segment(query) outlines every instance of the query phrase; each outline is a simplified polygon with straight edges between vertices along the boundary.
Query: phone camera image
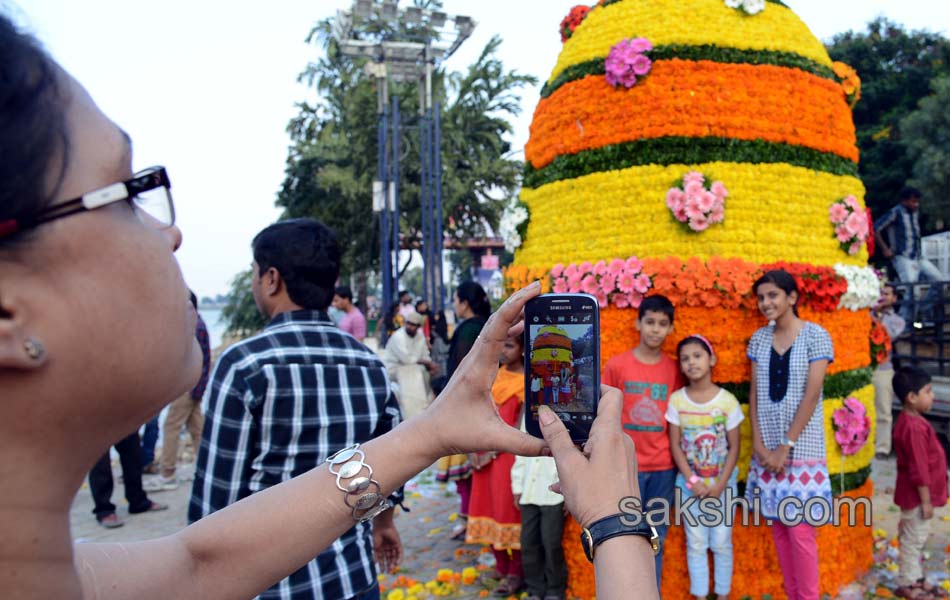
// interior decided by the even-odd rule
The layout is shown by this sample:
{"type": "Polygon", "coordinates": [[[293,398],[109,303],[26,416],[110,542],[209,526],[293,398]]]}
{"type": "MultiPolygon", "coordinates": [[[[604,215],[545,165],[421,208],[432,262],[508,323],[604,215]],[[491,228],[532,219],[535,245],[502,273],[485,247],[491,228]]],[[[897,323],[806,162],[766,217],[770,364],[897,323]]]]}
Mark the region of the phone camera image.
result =
{"type": "Polygon", "coordinates": [[[534,418],[537,418],[537,406],[547,405],[561,416],[562,420],[585,421],[593,413],[595,393],[595,370],[593,345],[595,341],[593,324],[575,324],[564,322],[573,320],[568,316],[563,322],[560,316],[555,324],[529,324],[530,350],[529,369],[531,404],[534,418]]]}

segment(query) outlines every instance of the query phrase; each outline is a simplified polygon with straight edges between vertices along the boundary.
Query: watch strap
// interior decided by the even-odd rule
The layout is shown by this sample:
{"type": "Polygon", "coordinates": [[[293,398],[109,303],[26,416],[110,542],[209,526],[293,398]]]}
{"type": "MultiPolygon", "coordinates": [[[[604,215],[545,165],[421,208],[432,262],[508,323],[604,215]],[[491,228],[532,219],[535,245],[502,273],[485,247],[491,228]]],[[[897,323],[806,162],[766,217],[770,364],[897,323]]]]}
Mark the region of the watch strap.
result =
{"type": "Polygon", "coordinates": [[[649,541],[656,552],[657,548],[658,537],[653,527],[646,523],[645,519],[641,517],[637,525],[633,526],[623,522],[631,517],[623,513],[618,513],[600,519],[589,525],[582,533],[582,544],[589,545],[588,558],[592,562],[595,548],[600,544],[614,537],[625,535],[637,535],[643,537],[649,541]]]}

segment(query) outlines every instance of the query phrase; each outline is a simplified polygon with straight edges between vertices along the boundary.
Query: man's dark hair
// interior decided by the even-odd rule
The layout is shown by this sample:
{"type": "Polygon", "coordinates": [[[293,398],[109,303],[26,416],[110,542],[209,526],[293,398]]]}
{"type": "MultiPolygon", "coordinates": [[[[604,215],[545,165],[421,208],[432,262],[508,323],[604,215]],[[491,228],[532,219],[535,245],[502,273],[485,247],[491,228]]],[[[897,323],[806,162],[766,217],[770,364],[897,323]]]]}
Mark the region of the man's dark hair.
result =
{"type": "Polygon", "coordinates": [[[409,296],[411,300],[411,293],[407,290],[403,290],[399,291],[398,296],[397,296],[400,301],[403,299],[403,297],[408,296],[409,296]]]}
{"type": "MultiPolygon", "coordinates": [[[[68,100],[63,83],[66,77],[33,37],[19,32],[6,16],[0,14],[0,147],[5,151],[0,166],[0,226],[6,221],[33,221],[40,211],[51,203],[59,188],[65,175],[69,145],[65,111],[68,100]],[[48,186],[53,168],[58,168],[52,189],[48,186]]],[[[0,240],[0,246],[14,237],[9,236],[0,240]]]]}
{"type": "Polygon", "coordinates": [[[666,297],[659,294],[644,297],[638,309],[638,320],[642,320],[646,316],[647,312],[657,312],[665,315],[669,318],[671,325],[674,321],[674,314],[675,310],[671,301],[666,297]]]}
{"type": "Polygon", "coordinates": [[[352,302],[353,296],[352,291],[350,287],[345,285],[335,287],[335,295],[352,302]]]}
{"type": "Polygon", "coordinates": [[[326,310],[332,300],[335,283],[339,274],[341,250],[335,232],[319,221],[309,218],[302,218],[281,221],[266,228],[256,235],[252,242],[253,255],[261,275],[271,268],[275,268],[285,283],[289,297],[296,304],[309,310],[326,310]]]}
{"type": "Polygon", "coordinates": [[[893,389],[896,395],[902,402],[906,402],[907,397],[912,393],[919,393],[925,386],[931,382],[931,376],[918,367],[912,366],[905,366],[896,370],[892,382],[893,389]]]}
{"type": "Polygon", "coordinates": [[[196,310],[198,309],[198,300],[196,295],[193,291],[189,291],[190,295],[189,298],[191,303],[196,310]]]}
{"type": "Polygon", "coordinates": [[[905,186],[900,190],[898,194],[898,198],[899,202],[903,202],[903,201],[916,198],[917,199],[922,199],[922,193],[917,188],[910,186],[905,186]]]}

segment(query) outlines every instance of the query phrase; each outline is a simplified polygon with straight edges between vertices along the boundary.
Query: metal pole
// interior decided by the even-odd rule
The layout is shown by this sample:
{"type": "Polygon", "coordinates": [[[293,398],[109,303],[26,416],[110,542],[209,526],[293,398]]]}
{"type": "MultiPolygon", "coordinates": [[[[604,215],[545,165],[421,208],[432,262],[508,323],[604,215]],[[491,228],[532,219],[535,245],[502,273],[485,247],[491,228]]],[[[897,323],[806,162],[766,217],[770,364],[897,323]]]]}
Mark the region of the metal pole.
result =
{"type": "Polygon", "coordinates": [[[442,198],[442,192],[441,139],[441,104],[436,101],[433,113],[434,114],[433,133],[434,140],[432,150],[433,160],[435,202],[434,217],[434,237],[435,242],[433,246],[435,255],[434,260],[435,267],[434,272],[435,286],[438,310],[443,310],[444,302],[443,264],[442,259],[444,241],[442,223],[443,219],[442,198]]]}
{"type": "Polygon", "coordinates": [[[420,178],[419,182],[421,213],[422,243],[421,252],[423,263],[423,297],[430,302],[432,301],[431,286],[431,262],[430,258],[431,240],[430,222],[429,218],[430,210],[430,197],[428,185],[429,156],[426,114],[424,104],[425,100],[423,88],[420,86],[420,125],[419,129],[420,141],[419,145],[420,159],[420,178]]]}
{"type": "Polygon", "coordinates": [[[392,99],[392,175],[391,184],[393,192],[392,196],[393,202],[392,211],[392,245],[394,252],[392,278],[394,291],[399,291],[399,252],[401,247],[400,238],[400,223],[399,194],[400,169],[399,164],[400,145],[399,128],[400,117],[399,113],[398,96],[394,95],[392,99]]]}
{"type": "MultiPolygon", "coordinates": [[[[382,209],[379,214],[380,250],[380,263],[382,284],[381,315],[384,321],[393,300],[393,295],[391,275],[391,258],[389,236],[388,202],[387,183],[388,179],[387,148],[388,117],[386,97],[387,93],[387,81],[384,77],[377,79],[378,89],[378,178],[382,182],[384,199],[382,209]]],[[[381,342],[385,344],[387,338],[386,323],[382,322],[381,342]]]]}

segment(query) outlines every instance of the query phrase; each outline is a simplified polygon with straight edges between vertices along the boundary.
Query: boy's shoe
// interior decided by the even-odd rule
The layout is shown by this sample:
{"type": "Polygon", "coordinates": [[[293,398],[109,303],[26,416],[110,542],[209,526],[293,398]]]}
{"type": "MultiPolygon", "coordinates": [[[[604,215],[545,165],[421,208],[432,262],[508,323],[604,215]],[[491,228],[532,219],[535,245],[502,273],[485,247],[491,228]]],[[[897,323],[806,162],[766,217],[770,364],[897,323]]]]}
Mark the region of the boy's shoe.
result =
{"type": "Polygon", "coordinates": [[[142,510],[138,510],[134,511],[130,509],[130,514],[139,514],[149,512],[154,512],[166,510],[170,507],[168,506],[170,505],[157,503],[152,501],[149,506],[142,510]]]}
{"type": "Polygon", "coordinates": [[[147,492],[159,492],[176,490],[179,486],[178,479],[174,476],[167,478],[163,476],[159,476],[143,481],[143,489],[147,492]]]}
{"type": "Polygon", "coordinates": [[[153,462],[143,467],[142,471],[143,475],[146,474],[151,475],[158,474],[160,470],[159,464],[153,462]]]}
{"type": "Polygon", "coordinates": [[[97,520],[100,526],[107,529],[112,529],[122,527],[124,523],[115,513],[111,513],[102,517],[97,517],[97,520]]]}

